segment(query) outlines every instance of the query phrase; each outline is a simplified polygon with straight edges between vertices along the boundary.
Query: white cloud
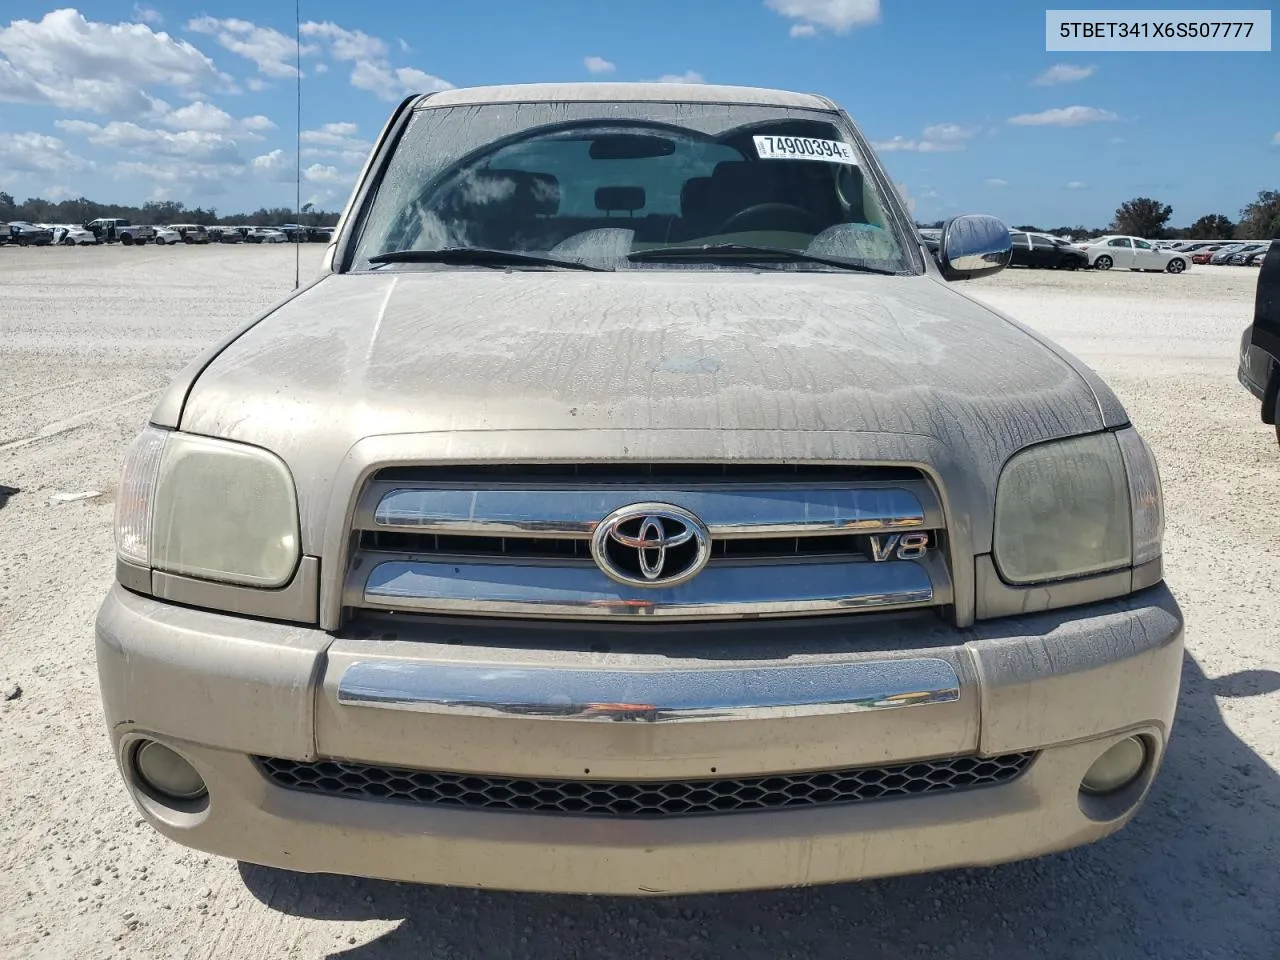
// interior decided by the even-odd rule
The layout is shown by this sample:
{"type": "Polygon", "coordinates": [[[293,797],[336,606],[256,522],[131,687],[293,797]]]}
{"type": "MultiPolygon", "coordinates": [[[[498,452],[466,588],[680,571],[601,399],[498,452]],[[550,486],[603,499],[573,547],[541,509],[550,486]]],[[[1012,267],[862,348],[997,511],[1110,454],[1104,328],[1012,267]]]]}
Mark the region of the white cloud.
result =
{"type": "Polygon", "coordinates": [[[601,57],[592,55],[584,58],[583,63],[589,73],[594,74],[611,73],[616,69],[616,65],[612,62],[601,57]]]}
{"type": "Polygon", "coordinates": [[[809,38],[817,35],[817,27],[810,23],[799,23],[793,25],[789,31],[789,35],[794,38],[809,38]]]}
{"type": "Polygon", "coordinates": [[[348,30],[328,21],[323,22],[305,22],[300,25],[300,32],[304,37],[325,41],[333,59],[341,61],[374,60],[385,58],[388,52],[388,47],[385,41],[358,30],[348,30]]]}
{"type": "Polygon", "coordinates": [[[39,192],[45,198],[54,201],[58,201],[75,196],[79,193],[72,188],[62,185],[49,185],[39,192]]]}
{"type": "Polygon", "coordinates": [[[334,166],[315,163],[303,170],[303,176],[307,181],[315,183],[339,183],[350,180],[351,176],[343,174],[334,166]]]}
{"type": "Polygon", "coordinates": [[[83,172],[93,169],[94,163],[70,152],[59,138],[32,132],[20,133],[0,133],[0,169],[19,174],[58,174],[83,172]]]}
{"type": "Polygon", "coordinates": [[[999,178],[988,178],[984,180],[984,184],[988,187],[995,188],[1002,188],[1009,185],[1009,181],[999,178]]]}
{"type": "Polygon", "coordinates": [[[302,155],[310,159],[325,159],[341,161],[342,165],[349,168],[356,168],[364,164],[373,143],[355,136],[359,130],[355,123],[345,122],[324,123],[319,129],[304,130],[300,136],[303,143],[311,145],[303,149],[302,155]]]}
{"type": "Polygon", "coordinates": [[[844,33],[853,27],[877,22],[880,17],[880,0],[765,0],[766,6],[785,17],[802,21],[798,26],[813,28],[813,32],[796,33],[793,26],[791,36],[812,36],[818,27],[823,27],[837,33],[844,33]]]}
{"type": "Polygon", "coordinates": [[[319,62],[314,65],[313,70],[314,74],[323,74],[329,72],[329,65],[323,62],[319,62]]]}
{"type": "Polygon", "coordinates": [[[1280,146],[1280,130],[1273,135],[1271,140],[1271,144],[1276,146],[1280,146]]]}
{"type": "Polygon", "coordinates": [[[397,42],[402,53],[407,53],[413,52],[409,43],[402,38],[397,38],[397,42]]]}
{"type": "Polygon", "coordinates": [[[282,149],[276,149],[265,154],[254,157],[250,163],[250,168],[254,174],[276,182],[294,182],[296,174],[296,169],[294,163],[290,157],[286,156],[282,149]]]}
{"type": "Polygon", "coordinates": [[[412,94],[434,92],[450,89],[454,86],[442,79],[414,68],[392,68],[386,64],[362,60],[355,64],[349,80],[353,86],[371,92],[386,101],[393,101],[412,94]]]}
{"type": "Polygon", "coordinates": [[[86,20],[76,9],[60,9],[49,12],[39,21],[15,20],[0,29],[0,102],[47,104],[64,109],[120,116],[146,116],[154,111],[159,100],[146,90],[150,87],[169,87],[190,96],[202,87],[229,88],[230,78],[219,72],[207,56],[191,44],[173,38],[142,23],[106,23],[86,20]]]}
{"type": "Polygon", "coordinates": [[[213,164],[192,162],[188,160],[153,160],[149,161],[124,161],[113,164],[109,172],[116,180],[134,183],[141,181],[152,183],[152,199],[163,199],[176,196],[219,196],[227,193],[226,181],[241,179],[246,169],[244,164],[213,164]]]}
{"type": "Polygon", "coordinates": [[[897,181],[894,185],[909,214],[914,217],[916,210],[916,201],[909,193],[906,184],[897,181]]]}
{"type": "Polygon", "coordinates": [[[250,91],[259,92],[266,90],[270,85],[260,78],[256,77],[250,77],[245,80],[245,85],[250,91]]]}
{"type": "MultiPolygon", "coordinates": [[[[189,31],[212,36],[225,49],[255,63],[261,74],[276,78],[292,78],[298,75],[295,63],[298,53],[298,47],[294,39],[272,28],[233,18],[220,19],[205,16],[190,20],[187,25],[189,31]]],[[[314,53],[314,48],[303,45],[302,54],[314,53]]]]}
{"type": "Polygon", "coordinates": [[[163,17],[159,12],[152,8],[136,3],[133,5],[133,16],[136,21],[152,25],[159,25],[163,23],[163,17]]]}
{"type": "Polygon", "coordinates": [[[1125,138],[1116,136],[1109,138],[1108,143],[1114,145],[1121,144],[1125,142],[1125,138]]]}
{"type": "Polygon", "coordinates": [[[680,74],[664,74],[658,78],[658,82],[663,83],[677,83],[700,84],[705,82],[704,77],[696,71],[688,70],[680,74]]]}
{"type": "Polygon", "coordinates": [[[1032,82],[1036,85],[1047,86],[1079,81],[1087,78],[1096,72],[1096,65],[1081,66],[1068,64],[1055,64],[1036,77],[1032,82]]]}
{"type": "Polygon", "coordinates": [[[921,139],[912,139],[896,136],[887,141],[875,141],[872,145],[877,152],[888,152],[907,151],[928,153],[937,152],[955,152],[965,149],[966,142],[979,132],[979,128],[953,123],[943,123],[924,127],[921,139]]]}
{"type": "Polygon", "coordinates": [[[1062,108],[1055,108],[1032,114],[1022,114],[1009,118],[1008,123],[1018,125],[1034,125],[1073,126],[1099,122],[1110,122],[1118,119],[1117,115],[1109,111],[1093,107],[1076,105],[1062,108]]]}
{"type": "Polygon", "coordinates": [[[181,158],[204,163],[234,164],[242,163],[239,147],[235,140],[222,133],[199,130],[171,131],[144,127],[129,121],[111,121],[104,126],[84,120],[55,120],[55,126],[66,132],[83,136],[96,146],[124,150],[146,158],[159,157],[181,158]]]}
{"type": "Polygon", "coordinates": [[[1066,184],[1067,189],[1076,190],[1085,188],[1086,184],[1081,181],[1073,180],[1066,184]]]}

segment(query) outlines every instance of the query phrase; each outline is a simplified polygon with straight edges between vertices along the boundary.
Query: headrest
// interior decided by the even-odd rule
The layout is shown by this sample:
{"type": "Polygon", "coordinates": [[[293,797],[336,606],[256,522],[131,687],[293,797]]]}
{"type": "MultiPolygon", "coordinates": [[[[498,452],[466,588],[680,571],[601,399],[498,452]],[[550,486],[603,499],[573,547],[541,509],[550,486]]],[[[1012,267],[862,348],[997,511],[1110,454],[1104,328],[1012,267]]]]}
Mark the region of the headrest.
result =
{"type": "Polygon", "coordinates": [[[618,210],[625,211],[632,213],[643,208],[646,201],[646,193],[642,187],[634,186],[599,187],[595,192],[595,205],[597,209],[606,212],[618,210]]]}
{"type": "Polygon", "coordinates": [[[709,208],[712,185],[711,177],[695,177],[690,179],[682,186],[680,201],[681,215],[685,216],[705,214],[709,208]]]}

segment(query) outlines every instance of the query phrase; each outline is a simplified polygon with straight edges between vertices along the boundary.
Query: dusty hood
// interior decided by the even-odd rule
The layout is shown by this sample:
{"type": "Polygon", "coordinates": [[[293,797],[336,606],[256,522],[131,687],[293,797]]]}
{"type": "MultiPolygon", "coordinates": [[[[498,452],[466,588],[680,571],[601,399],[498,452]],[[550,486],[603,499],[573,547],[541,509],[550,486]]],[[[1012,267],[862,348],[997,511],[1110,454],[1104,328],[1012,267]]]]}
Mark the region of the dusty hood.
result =
{"type": "MultiPolygon", "coordinates": [[[[790,437],[785,454],[810,455],[862,459],[856,434],[926,436],[970,468],[979,486],[989,488],[1009,453],[1033,441],[1103,428],[1098,396],[1073,365],[1024,330],[933,279],[844,274],[720,273],[675,270],[608,274],[440,270],[329,277],[290,301],[231,343],[198,377],[182,412],[182,430],[259,444],[280,453],[295,472],[304,506],[355,442],[373,435],[474,431],[608,431],[610,436],[645,435],[645,448],[675,457],[697,448],[675,441],[693,434],[740,438],[732,449],[743,459],[783,456],[777,437],[790,437]]],[[[537,444],[521,448],[495,438],[490,457],[537,456],[537,444]]],[[[635,448],[587,447],[601,459],[637,455],[635,448]]]]}

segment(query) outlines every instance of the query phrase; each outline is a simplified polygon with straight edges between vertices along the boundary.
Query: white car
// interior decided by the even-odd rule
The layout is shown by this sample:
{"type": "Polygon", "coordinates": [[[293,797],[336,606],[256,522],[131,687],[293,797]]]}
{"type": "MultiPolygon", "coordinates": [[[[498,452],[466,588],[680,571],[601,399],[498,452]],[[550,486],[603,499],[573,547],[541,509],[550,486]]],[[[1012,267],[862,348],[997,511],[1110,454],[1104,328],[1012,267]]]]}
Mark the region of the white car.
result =
{"type": "Polygon", "coordinates": [[[1107,235],[1077,245],[1087,254],[1090,267],[1101,270],[1124,268],[1137,271],[1165,271],[1176,274],[1184,271],[1190,267],[1191,261],[1189,256],[1181,252],[1157,248],[1152,242],[1136,237],[1116,235],[1107,235]]]}
{"type": "Polygon", "coordinates": [[[285,233],[278,229],[265,227],[256,229],[256,234],[262,243],[283,243],[287,242],[287,237],[285,233]]]}
{"type": "Polygon", "coordinates": [[[78,225],[57,225],[52,228],[54,233],[54,244],[71,246],[76,245],[95,245],[99,243],[98,236],[78,225]]]}
{"type": "Polygon", "coordinates": [[[158,245],[174,244],[183,242],[182,234],[177,230],[169,226],[159,226],[155,227],[154,242],[158,245]]]}

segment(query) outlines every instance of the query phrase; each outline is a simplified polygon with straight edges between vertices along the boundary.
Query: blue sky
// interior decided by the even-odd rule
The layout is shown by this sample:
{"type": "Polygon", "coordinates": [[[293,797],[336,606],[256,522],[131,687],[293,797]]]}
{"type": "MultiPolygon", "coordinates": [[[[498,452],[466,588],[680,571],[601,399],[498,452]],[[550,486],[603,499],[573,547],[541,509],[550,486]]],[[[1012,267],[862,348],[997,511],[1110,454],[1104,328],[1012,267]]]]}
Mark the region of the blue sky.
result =
{"type": "MultiPolygon", "coordinates": [[[[670,77],[821,92],[843,103],[873,143],[922,221],[973,211],[1046,226],[1107,223],[1121,200],[1148,194],[1173,205],[1175,226],[1210,212],[1232,216],[1261,189],[1280,189],[1280,110],[1276,109],[1277,53],[1049,53],[1044,50],[1044,4],[994,0],[975,6],[940,0],[656,0],[624,6],[581,0],[510,0],[359,3],[303,0],[303,198],[329,209],[341,207],[370,143],[396,101],[406,92],[503,82],[600,79],[649,80],[670,77]]],[[[84,0],[76,6],[6,0],[0,13],[0,191],[56,199],[77,195],[126,202],[168,197],[229,212],[294,203],[295,103],[292,1],[84,0]]],[[[1126,8],[1167,7],[1130,0],[1126,8]]]]}

